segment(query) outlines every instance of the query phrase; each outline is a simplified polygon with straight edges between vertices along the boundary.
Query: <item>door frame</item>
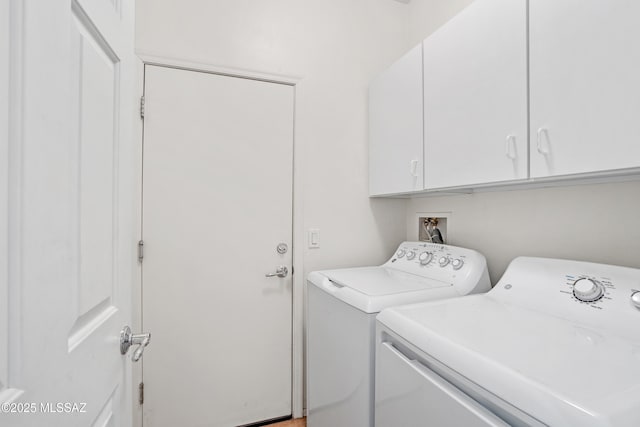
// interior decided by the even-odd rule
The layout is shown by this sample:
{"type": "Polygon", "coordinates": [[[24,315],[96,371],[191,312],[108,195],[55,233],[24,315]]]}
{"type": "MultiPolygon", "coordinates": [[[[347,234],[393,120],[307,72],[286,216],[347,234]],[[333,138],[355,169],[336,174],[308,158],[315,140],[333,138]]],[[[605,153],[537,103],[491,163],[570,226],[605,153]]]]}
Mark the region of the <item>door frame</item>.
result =
{"type": "MultiPolygon", "coordinates": [[[[151,65],[178,69],[187,71],[200,72],[288,85],[294,88],[293,149],[293,186],[292,261],[293,265],[292,280],[292,418],[303,417],[304,367],[303,347],[304,343],[304,266],[303,262],[304,234],[302,196],[303,180],[301,163],[302,153],[296,142],[296,115],[297,86],[303,78],[295,76],[280,75],[190,61],[184,59],[160,56],[141,51],[135,51],[139,59],[138,79],[136,91],[139,97],[144,94],[144,70],[146,65],[151,65]]],[[[137,278],[134,288],[133,306],[134,330],[141,330],[142,320],[142,270],[139,262],[137,278]]],[[[142,370],[139,363],[133,371],[134,405],[134,426],[142,426],[142,409],[138,402],[138,384],[142,382],[142,370]]],[[[137,234],[141,240],[142,210],[142,167],[141,167],[136,201],[138,208],[137,234]]],[[[141,153],[143,141],[143,121],[139,119],[137,133],[141,153]]],[[[142,157],[140,153],[139,160],[142,165],[142,157]]]]}
{"type": "Polygon", "coordinates": [[[20,312],[18,300],[14,297],[11,301],[9,273],[9,267],[17,261],[9,259],[9,247],[12,236],[9,227],[11,222],[19,219],[17,208],[9,202],[15,201],[16,195],[11,194],[10,181],[18,178],[15,168],[11,167],[12,163],[19,159],[17,148],[22,141],[22,107],[21,79],[22,71],[22,56],[20,48],[23,42],[22,22],[23,7],[15,0],[0,3],[0,146],[0,168],[3,172],[0,176],[0,244],[0,269],[3,273],[0,279],[0,356],[0,402],[10,402],[22,394],[23,390],[11,387],[13,382],[10,373],[11,350],[15,345],[15,339],[10,332],[9,323],[18,319],[20,312]]]}

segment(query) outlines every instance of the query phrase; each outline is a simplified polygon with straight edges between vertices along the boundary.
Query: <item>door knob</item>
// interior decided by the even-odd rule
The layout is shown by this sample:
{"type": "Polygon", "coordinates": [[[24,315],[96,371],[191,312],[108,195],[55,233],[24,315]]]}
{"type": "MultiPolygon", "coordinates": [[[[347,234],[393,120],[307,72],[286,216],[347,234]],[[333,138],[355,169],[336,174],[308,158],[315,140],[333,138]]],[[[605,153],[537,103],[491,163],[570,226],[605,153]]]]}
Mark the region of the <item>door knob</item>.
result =
{"type": "Polygon", "coordinates": [[[271,273],[269,273],[265,274],[265,277],[274,277],[276,276],[282,278],[286,277],[288,274],[288,268],[285,266],[279,266],[276,271],[277,272],[271,273]]]}
{"type": "Polygon", "coordinates": [[[129,326],[125,326],[122,330],[120,334],[120,350],[122,355],[125,355],[130,347],[133,345],[138,345],[131,358],[133,362],[139,361],[143,354],[144,350],[149,343],[151,338],[151,333],[136,334],[132,334],[131,330],[129,326]]]}

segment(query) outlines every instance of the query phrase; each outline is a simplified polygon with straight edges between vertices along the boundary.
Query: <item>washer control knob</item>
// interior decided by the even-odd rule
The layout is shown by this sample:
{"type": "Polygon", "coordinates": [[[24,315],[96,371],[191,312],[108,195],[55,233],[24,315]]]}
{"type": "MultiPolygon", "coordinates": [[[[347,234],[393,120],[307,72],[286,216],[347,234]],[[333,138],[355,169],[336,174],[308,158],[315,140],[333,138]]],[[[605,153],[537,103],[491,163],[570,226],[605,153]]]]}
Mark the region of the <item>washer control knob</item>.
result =
{"type": "Polygon", "coordinates": [[[404,257],[404,256],[406,252],[404,249],[399,249],[396,254],[397,257],[400,258],[404,257]]]}
{"type": "Polygon", "coordinates": [[[439,262],[440,267],[444,267],[449,264],[450,261],[448,257],[444,256],[443,256],[439,259],[438,263],[439,262]]]}
{"type": "Polygon", "coordinates": [[[461,259],[455,259],[451,261],[452,266],[454,270],[459,270],[464,265],[464,261],[461,259]]]}
{"type": "Polygon", "coordinates": [[[631,296],[631,301],[634,306],[639,309],[640,309],[640,291],[634,291],[631,296]]]}
{"type": "Polygon", "coordinates": [[[581,301],[586,302],[593,302],[598,300],[603,297],[604,293],[604,288],[601,284],[594,280],[586,278],[581,278],[576,281],[573,286],[573,293],[576,298],[581,301]]]}
{"type": "Polygon", "coordinates": [[[414,251],[408,251],[406,255],[406,258],[409,260],[411,260],[415,258],[416,254],[414,251]]]}
{"type": "Polygon", "coordinates": [[[426,265],[432,260],[433,256],[433,254],[429,252],[422,252],[419,256],[420,264],[422,265],[426,265]]]}

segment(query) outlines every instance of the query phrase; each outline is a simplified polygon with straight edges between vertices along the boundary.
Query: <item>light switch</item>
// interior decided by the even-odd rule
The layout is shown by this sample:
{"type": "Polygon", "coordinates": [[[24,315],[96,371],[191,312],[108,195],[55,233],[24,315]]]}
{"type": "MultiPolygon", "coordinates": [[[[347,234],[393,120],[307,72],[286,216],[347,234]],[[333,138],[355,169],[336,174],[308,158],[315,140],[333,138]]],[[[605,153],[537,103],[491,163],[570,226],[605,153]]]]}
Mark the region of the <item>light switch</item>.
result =
{"type": "Polygon", "coordinates": [[[320,230],[318,229],[309,229],[308,234],[308,244],[309,248],[319,248],[320,246],[320,230]]]}

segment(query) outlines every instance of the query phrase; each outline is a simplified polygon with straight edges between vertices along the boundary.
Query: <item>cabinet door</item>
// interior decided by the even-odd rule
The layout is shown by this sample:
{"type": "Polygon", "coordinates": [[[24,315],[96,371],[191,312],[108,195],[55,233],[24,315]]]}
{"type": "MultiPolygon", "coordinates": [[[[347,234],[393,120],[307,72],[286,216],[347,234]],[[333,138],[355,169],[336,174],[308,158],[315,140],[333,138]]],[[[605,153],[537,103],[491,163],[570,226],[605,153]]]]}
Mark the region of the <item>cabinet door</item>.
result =
{"type": "Polygon", "coordinates": [[[423,189],[423,169],[422,165],[423,153],[422,90],[422,46],[418,45],[399,60],[372,82],[369,89],[369,172],[370,195],[381,195],[416,191],[423,189]]]}
{"type": "Polygon", "coordinates": [[[526,0],[477,0],[424,41],[425,189],[440,188],[515,180],[527,178],[527,51],[526,0]]]}
{"type": "Polygon", "coordinates": [[[534,178],[640,167],[640,49],[638,45],[640,38],[640,2],[632,0],[530,0],[530,71],[531,105],[531,176],[534,178]]]}

